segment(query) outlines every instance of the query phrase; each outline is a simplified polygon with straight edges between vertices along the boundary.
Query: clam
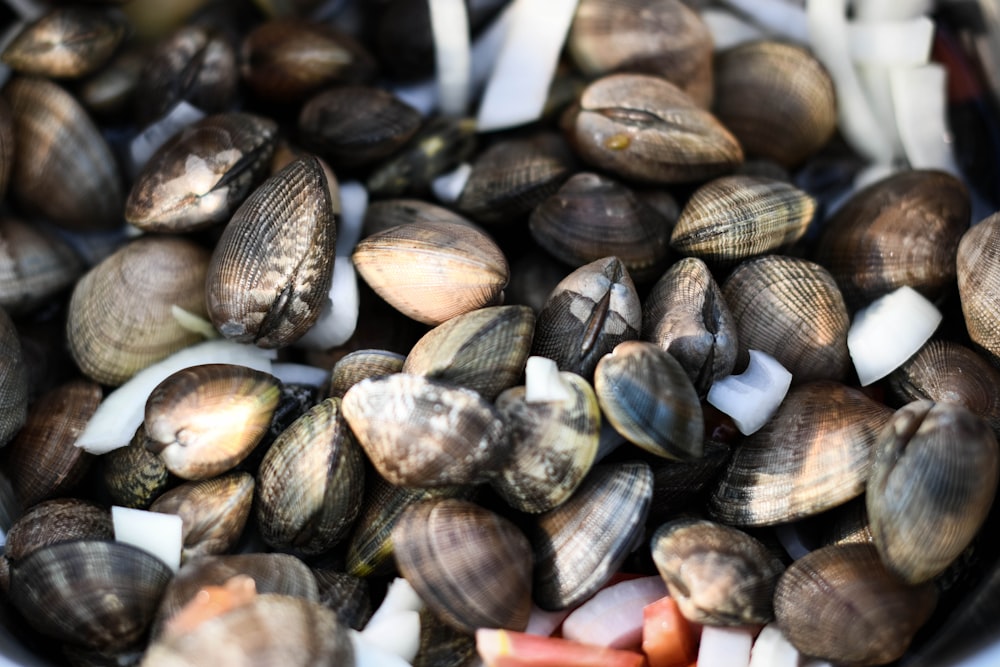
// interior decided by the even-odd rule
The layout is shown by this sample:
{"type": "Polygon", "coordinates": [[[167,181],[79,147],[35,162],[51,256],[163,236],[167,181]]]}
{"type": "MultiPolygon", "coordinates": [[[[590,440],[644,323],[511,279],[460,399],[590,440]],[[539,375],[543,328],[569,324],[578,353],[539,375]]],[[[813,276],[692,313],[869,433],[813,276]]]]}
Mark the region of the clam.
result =
{"type": "Polygon", "coordinates": [[[189,480],[207,479],[231,469],[248,456],[267,431],[279,397],[277,380],[272,375],[241,366],[222,364],[209,364],[186,368],[171,375],[154,388],[146,402],[144,426],[148,437],[146,448],[158,454],[170,472],[189,480]]]}
{"type": "Polygon", "coordinates": [[[51,9],[21,31],[3,50],[2,60],[14,70],[21,73],[53,78],[77,78],[97,70],[109,59],[127,34],[128,25],[121,11],[77,6],[51,9]]]}
{"type": "Polygon", "coordinates": [[[404,145],[419,129],[422,119],[418,111],[386,90],[368,86],[339,86],[319,93],[311,98],[303,105],[298,118],[298,127],[302,142],[326,160],[334,170],[351,169],[370,165],[388,157],[404,145]]]}
{"type": "Polygon", "coordinates": [[[984,349],[993,363],[997,365],[1000,360],[1000,309],[992,295],[997,291],[995,286],[1000,280],[1000,272],[997,268],[997,259],[1000,255],[1000,214],[993,214],[972,227],[962,235],[957,254],[957,279],[962,309],[969,336],[973,342],[984,349]]]}
{"type": "Polygon", "coordinates": [[[805,192],[786,182],[764,177],[739,175],[716,178],[696,190],[684,208],[670,236],[670,245],[680,253],[698,257],[709,263],[725,265],[772,252],[795,243],[802,237],[813,218],[816,206],[815,200],[805,192]]]}
{"type": "Polygon", "coordinates": [[[499,302],[509,277],[507,260],[499,248],[486,233],[471,225],[443,222],[420,222],[394,227],[361,240],[352,255],[356,269],[369,286],[388,303],[405,315],[425,324],[435,326],[457,315],[499,302]]]}
{"type": "Polygon", "coordinates": [[[481,627],[523,631],[527,625],[531,607],[531,544],[513,523],[470,502],[456,499],[439,499],[420,502],[406,509],[392,533],[396,562],[401,572],[420,597],[443,621],[469,634],[481,627]]]}
{"type": "Polygon", "coordinates": [[[573,158],[559,134],[543,133],[525,138],[518,138],[499,141],[480,153],[472,164],[472,170],[455,206],[459,212],[485,225],[508,225],[517,223],[557,189],[572,174],[573,158]]]}
{"type": "Polygon", "coordinates": [[[567,131],[579,155],[585,162],[628,179],[659,183],[685,182],[703,180],[733,171],[743,160],[743,152],[738,142],[715,117],[697,105],[687,94],[662,78],[637,74],[615,74],[596,80],[585,89],[580,99],[578,112],[570,117],[567,131]]]}
{"type": "Polygon", "coordinates": [[[834,134],[837,120],[837,102],[832,80],[823,65],[805,49],[791,44],[774,41],[752,41],[722,52],[715,59],[715,97],[713,109],[717,117],[735,136],[748,155],[764,157],[786,167],[794,167],[824,146],[834,134]]]}
{"type": "Polygon", "coordinates": [[[818,542],[823,545],[847,543],[872,543],[872,536],[866,508],[866,500],[865,496],[860,496],[821,515],[822,527],[817,536],[818,542]]]}
{"type": "Polygon", "coordinates": [[[553,359],[561,370],[576,373],[586,378],[591,377],[601,357],[615,348],[619,343],[637,338],[641,327],[641,307],[635,286],[624,264],[617,257],[606,257],[576,269],[556,285],[538,315],[532,347],[532,354],[553,359]]]}
{"type": "Polygon", "coordinates": [[[101,69],[80,83],[76,90],[81,103],[97,116],[109,118],[119,118],[129,113],[134,105],[134,94],[138,87],[147,53],[145,49],[137,45],[130,45],[122,49],[101,69]]]}
{"type": "Polygon", "coordinates": [[[731,374],[736,363],[738,349],[735,322],[719,287],[705,263],[698,258],[684,258],[675,263],[659,279],[644,299],[642,317],[642,339],[655,344],[675,358],[683,367],[700,395],[705,395],[714,381],[731,374]]]}
{"type": "Polygon", "coordinates": [[[140,425],[135,435],[128,445],[111,451],[100,457],[101,478],[104,487],[114,504],[132,508],[145,509],[162,493],[171,485],[172,478],[162,459],[147,448],[148,438],[144,426],[140,425]]]}
{"type": "Polygon", "coordinates": [[[702,20],[700,14],[679,0],[582,0],[577,9],[567,40],[567,48],[575,64],[589,76],[598,76],[617,71],[639,72],[661,76],[683,90],[701,106],[707,108],[711,103],[713,91],[712,59],[713,41],[708,27],[702,20]]]}
{"type": "Polygon", "coordinates": [[[136,647],[146,632],[172,573],[163,562],[139,548],[118,542],[94,540],[79,540],[49,545],[35,550],[12,567],[9,600],[37,631],[50,638],[86,649],[114,652],[136,647]]]}
{"type": "Polygon", "coordinates": [[[496,400],[496,405],[507,425],[511,446],[511,454],[491,484],[512,507],[524,512],[539,513],[547,511],[567,500],[584,480],[597,455],[600,425],[600,411],[595,394],[586,380],[574,373],[562,372],[558,375],[569,394],[567,400],[529,403],[525,399],[525,386],[513,387],[503,392],[496,400]]]}
{"type": "Polygon", "coordinates": [[[258,527],[265,542],[276,548],[293,549],[304,554],[316,554],[328,550],[346,535],[360,511],[364,488],[364,462],[362,452],[344,420],[339,399],[329,398],[320,403],[299,418],[278,437],[265,456],[258,471],[255,514],[258,527]]]}
{"type": "Polygon", "coordinates": [[[917,630],[926,622],[934,608],[937,596],[933,585],[929,583],[914,587],[901,582],[884,567],[873,545],[849,544],[828,546],[814,551],[789,566],[779,580],[774,597],[775,614],[781,631],[800,653],[836,663],[862,666],[886,664],[902,657],[917,630]]]}
{"type": "Polygon", "coordinates": [[[620,344],[598,363],[594,376],[594,388],[603,413],[618,433],[631,442],[658,456],[680,460],[698,459],[703,453],[704,426],[700,401],[696,391],[682,366],[668,353],[651,343],[640,341],[627,341],[620,344]]]}
{"type": "Polygon", "coordinates": [[[172,237],[143,237],[135,240],[115,252],[89,271],[76,283],[69,305],[66,328],[69,348],[80,370],[90,378],[102,384],[117,385],[124,383],[139,371],[177,351],[200,340],[201,336],[183,327],[173,315],[175,306],[204,317],[206,313],[204,287],[210,254],[190,240],[172,237]]]}
{"type": "Polygon", "coordinates": [[[430,189],[433,179],[455,168],[464,161],[471,158],[476,146],[475,120],[470,119],[440,117],[426,123],[408,144],[393,157],[375,169],[366,181],[366,186],[372,197],[397,197],[409,193],[426,193],[430,189]]]}
{"type": "Polygon", "coordinates": [[[125,219],[142,230],[161,232],[182,232],[197,229],[228,220],[234,210],[266,174],[274,149],[277,125],[267,118],[247,113],[234,112],[209,116],[177,132],[156,151],[137,176],[125,204],[125,219]]]}
{"type": "Polygon", "coordinates": [[[363,349],[349,353],[338,360],[331,371],[331,376],[329,396],[341,399],[350,387],[364,379],[379,377],[401,372],[405,359],[404,355],[385,350],[363,349]]]}
{"type": "Polygon", "coordinates": [[[250,512],[254,489],[254,478],[247,473],[237,472],[202,481],[187,482],[160,495],[149,507],[150,511],[175,514],[182,518],[182,562],[197,556],[225,553],[234,547],[241,536],[250,512]]]}
{"type": "Polygon", "coordinates": [[[420,221],[444,222],[453,223],[470,223],[466,218],[446,208],[420,199],[397,198],[371,202],[365,212],[363,227],[365,236],[373,235],[395,226],[420,221]]]}
{"type": "Polygon", "coordinates": [[[865,305],[903,285],[912,287],[931,299],[941,296],[956,279],[956,251],[963,233],[968,228],[970,213],[969,194],[961,181],[947,173],[923,170],[909,170],[890,176],[855,194],[827,223],[818,246],[816,261],[828,268],[852,309],[865,305]]]}
{"type": "Polygon", "coordinates": [[[553,610],[570,608],[588,598],[608,582],[641,538],[652,496],[653,474],[647,463],[635,462],[594,467],[577,491],[563,504],[538,516],[529,530],[535,556],[533,598],[542,609],[553,610]]]}
{"type": "Polygon", "coordinates": [[[402,372],[453,383],[476,391],[489,401],[494,400],[500,392],[516,384],[523,375],[526,362],[530,352],[535,320],[534,312],[526,306],[497,306],[483,308],[453,317],[425,334],[410,350],[402,367],[402,372]]]}
{"type": "Polygon", "coordinates": [[[432,611],[425,607],[419,614],[420,630],[420,643],[418,651],[411,664],[415,667],[439,667],[467,665],[474,664],[478,656],[475,637],[441,621],[432,611]]]}
{"type": "Polygon", "coordinates": [[[46,303],[60,292],[73,284],[84,271],[83,263],[77,255],[60,237],[37,225],[32,225],[15,217],[1,217],[0,222],[0,306],[13,313],[30,311],[46,303]]]}
{"type": "Polygon", "coordinates": [[[366,579],[328,568],[313,569],[313,573],[317,581],[320,603],[335,613],[339,622],[356,630],[361,630],[369,621],[373,613],[369,583],[366,579]]]}
{"type": "Polygon", "coordinates": [[[715,486],[708,507],[710,515],[720,522],[742,526],[770,525],[797,520],[835,507],[863,493],[870,473],[873,448],[879,433],[891,417],[892,411],[855,389],[831,381],[820,381],[793,387],[766,425],[734,448],[731,460],[715,486]]]}
{"type": "Polygon", "coordinates": [[[0,374],[0,446],[6,445],[17,433],[26,421],[28,402],[28,377],[18,333],[13,322],[4,310],[0,308],[0,374]]]}
{"type": "Polygon", "coordinates": [[[706,520],[692,519],[678,519],[661,525],[652,538],[652,557],[671,594],[688,620],[700,624],[725,626],[767,624],[774,616],[772,602],[775,586],[785,567],[761,542],[741,530],[706,520]]]}
{"type": "Polygon", "coordinates": [[[102,400],[102,389],[95,383],[84,380],[72,380],[47,392],[33,402],[24,425],[5,450],[4,468],[11,474],[15,492],[23,505],[29,507],[44,499],[65,495],[79,483],[89,469],[94,457],[74,444],[102,400]]]}
{"type": "Polygon", "coordinates": [[[81,539],[102,540],[112,540],[114,535],[111,514],[107,509],[88,501],[71,498],[58,498],[41,502],[28,509],[8,530],[4,547],[4,556],[16,564],[38,549],[53,544],[81,539]]]}
{"type": "Polygon", "coordinates": [[[353,386],[344,396],[342,407],[344,417],[379,474],[392,484],[423,487],[474,484],[489,481],[509,454],[509,443],[502,419],[496,409],[477,392],[438,381],[403,373],[363,381],[353,386]]]}
{"type": "Polygon", "coordinates": [[[579,266],[613,255],[623,262],[635,282],[648,282],[660,275],[666,266],[669,249],[670,223],[654,208],[646,203],[629,188],[614,180],[594,173],[582,172],[574,175],[555,193],[540,203],[531,214],[529,227],[536,242],[561,261],[572,266],[579,266]]]}
{"type": "Polygon", "coordinates": [[[296,160],[268,179],[249,196],[234,214],[213,252],[205,284],[207,306],[212,322],[222,335],[237,342],[252,343],[267,348],[286,346],[301,337],[316,321],[330,288],[338,221],[341,211],[339,190],[335,176],[320,159],[310,156],[296,160]]]}
{"type": "Polygon", "coordinates": [[[875,444],[871,474],[867,484],[866,503],[874,543],[887,568],[908,583],[917,584],[930,580],[943,572],[971,542],[985,521],[996,493],[1000,466],[1000,453],[994,433],[985,421],[958,404],[918,401],[906,405],[895,413],[875,444]]]}
{"type": "Polygon", "coordinates": [[[767,353],[780,362],[793,376],[793,382],[843,378],[851,368],[847,345],[847,332],[850,324],[845,303],[836,283],[828,271],[819,265],[800,258],[771,255],[742,262],[722,285],[722,292],[736,322],[737,335],[741,352],[752,349],[767,353]]]}
{"type": "Polygon", "coordinates": [[[117,162],[108,145],[85,111],[71,95],[58,85],[43,79],[16,76],[4,88],[4,95],[11,106],[16,143],[16,151],[11,179],[12,193],[26,209],[40,214],[56,224],[75,230],[109,230],[120,226],[123,194],[117,162]],[[64,184],[53,188],[54,183],[64,184]]]}

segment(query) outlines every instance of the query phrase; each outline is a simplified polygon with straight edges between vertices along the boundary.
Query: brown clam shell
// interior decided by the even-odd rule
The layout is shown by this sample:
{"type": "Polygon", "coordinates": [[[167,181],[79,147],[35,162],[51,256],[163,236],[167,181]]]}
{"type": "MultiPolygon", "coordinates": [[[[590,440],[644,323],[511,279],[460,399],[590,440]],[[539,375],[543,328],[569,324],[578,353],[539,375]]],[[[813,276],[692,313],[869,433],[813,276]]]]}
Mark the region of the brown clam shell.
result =
{"type": "Polygon", "coordinates": [[[0,222],[0,306],[12,313],[29,311],[46,303],[60,292],[73,284],[85,270],[79,256],[58,236],[42,228],[13,217],[1,217],[0,222]]]}
{"type": "Polygon", "coordinates": [[[527,625],[531,607],[531,544],[513,523],[470,502],[456,499],[425,500],[408,508],[392,531],[396,562],[402,574],[422,599],[442,620],[469,634],[482,627],[523,631],[527,625]]]}
{"type": "Polygon", "coordinates": [[[986,351],[994,365],[1000,365],[1000,305],[995,298],[1000,280],[1000,213],[995,213],[972,227],[964,233],[959,244],[956,259],[958,288],[966,326],[971,340],[986,351]]]}
{"type": "Polygon", "coordinates": [[[162,459],[147,448],[147,444],[150,440],[146,433],[144,426],[140,425],[135,435],[128,445],[108,452],[100,457],[101,478],[104,487],[114,504],[137,509],[146,509],[162,493],[170,486],[173,480],[162,459]]]}
{"type": "Polygon", "coordinates": [[[51,9],[19,33],[5,48],[2,55],[3,62],[17,72],[52,78],[77,78],[97,70],[109,59],[128,32],[128,25],[121,11],[77,6],[51,9]]]}
{"type": "Polygon", "coordinates": [[[365,212],[363,228],[365,236],[370,236],[401,224],[405,224],[425,220],[435,222],[470,223],[466,218],[446,208],[420,199],[397,198],[370,202],[365,212]]]}
{"type": "Polygon", "coordinates": [[[28,396],[28,376],[18,333],[13,322],[4,310],[0,307],[0,367],[3,371],[0,375],[0,446],[6,445],[22,427],[27,418],[28,396]]]}
{"type": "Polygon", "coordinates": [[[362,349],[347,354],[337,361],[331,371],[329,397],[342,398],[348,389],[356,383],[368,378],[374,378],[401,372],[405,361],[404,355],[386,350],[370,349],[362,349]]]}
{"type": "Polygon", "coordinates": [[[319,592],[319,602],[335,613],[341,623],[356,630],[362,630],[370,619],[373,613],[369,581],[363,578],[329,568],[314,568],[313,573],[317,581],[319,592]]]}
{"type": "Polygon", "coordinates": [[[114,536],[111,514],[107,509],[90,502],[73,498],[58,498],[39,503],[26,511],[8,530],[4,547],[4,555],[15,564],[39,548],[52,544],[81,539],[112,540],[114,536]]]}

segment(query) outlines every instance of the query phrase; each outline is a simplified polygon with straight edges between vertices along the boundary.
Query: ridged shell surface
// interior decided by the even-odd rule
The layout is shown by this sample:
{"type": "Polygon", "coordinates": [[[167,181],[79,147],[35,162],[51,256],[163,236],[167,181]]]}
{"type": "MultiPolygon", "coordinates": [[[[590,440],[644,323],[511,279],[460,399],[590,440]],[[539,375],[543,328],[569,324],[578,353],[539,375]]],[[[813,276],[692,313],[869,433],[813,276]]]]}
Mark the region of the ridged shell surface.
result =
{"type": "Polygon", "coordinates": [[[83,262],[69,246],[57,236],[14,217],[2,217],[0,221],[0,306],[14,313],[29,311],[44,304],[61,291],[71,286],[84,271],[83,262]]]}
{"type": "Polygon", "coordinates": [[[78,6],[51,9],[20,32],[4,49],[2,56],[4,62],[17,72],[52,78],[77,78],[97,70],[109,59],[128,33],[129,26],[123,14],[116,10],[78,6]]]}
{"type": "Polygon", "coordinates": [[[72,498],[59,498],[41,502],[26,510],[20,518],[11,525],[7,533],[3,555],[16,563],[41,547],[56,543],[81,539],[112,540],[114,536],[112,520],[109,510],[91,502],[72,498]]]}
{"type": "Polygon", "coordinates": [[[6,445],[22,427],[27,418],[28,396],[28,374],[18,333],[13,322],[4,310],[0,307],[0,367],[3,371],[0,375],[0,446],[6,445]]]}
{"type": "Polygon", "coordinates": [[[972,341],[983,348],[995,365],[1000,361],[1000,304],[994,296],[1000,292],[1000,220],[1000,214],[995,213],[972,227],[964,233],[959,244],[956,261],[958,288],[967,331],[972,341]]]}
{"type": "Polygon", "coordinates": [[[148,449],[146,445],[149,440],[144,427],[140,425],[135,435],[128,445],[108,452],[100,457],[101,478],[104,488],[114,504],[132,508],[145,509],[173,483],[173,479],[160,457],[148,449]]]}
{"type": "Polygon", "coordinates": [[[363,349],[349,353],[338,360],[331,371],[329,397],[343,398],[343,396],[350,387],[364,379],[378,377],[395,373],[401,372],[406,357],[401,354],[386,350],[372,349],[363,349]]]}

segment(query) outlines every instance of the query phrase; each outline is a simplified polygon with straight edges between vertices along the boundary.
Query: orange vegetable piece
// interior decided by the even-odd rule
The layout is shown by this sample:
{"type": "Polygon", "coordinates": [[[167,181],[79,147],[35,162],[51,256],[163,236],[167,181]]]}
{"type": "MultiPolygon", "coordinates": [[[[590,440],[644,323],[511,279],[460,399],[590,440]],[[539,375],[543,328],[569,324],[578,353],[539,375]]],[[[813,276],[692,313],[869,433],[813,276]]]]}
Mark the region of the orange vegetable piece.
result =
{"type": "Polygon", "coordinates": [[[645,663],[644,657],[636,652],[589,645],[561,638],[544,637],[506,630],[480,629],[476,633],[477,651],[487,667],[643,667],[645,663]]]}
{"type": "Polygon", "coordinates": [[[688,667],[696,663],[697,653],[696,631],[680,611],[675,600],[669,595],[643,608],[643,634],[642,649],[648,661],[649,667],[688,667]]]}
{"type": "Polygon", "coordinates": [[[203,622],[251,602],[256,594],[255,580],[245,575],[236,575],[227,580],[222,586],[205,586],[173,617],[168,621],[164,629],[164,636],[174,636],[183,634],[192,630],[203,622]]]}

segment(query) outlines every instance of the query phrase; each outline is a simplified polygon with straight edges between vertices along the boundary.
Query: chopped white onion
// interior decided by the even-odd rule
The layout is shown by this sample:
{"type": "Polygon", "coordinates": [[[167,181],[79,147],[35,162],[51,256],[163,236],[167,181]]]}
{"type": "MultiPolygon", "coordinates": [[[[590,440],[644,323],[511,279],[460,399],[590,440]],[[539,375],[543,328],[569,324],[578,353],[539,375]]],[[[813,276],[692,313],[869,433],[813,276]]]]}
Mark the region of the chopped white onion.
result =
{"type": "Polygon", "coordinates": [[[560,54],[579,0],[514,0],[512,23],[505,39],[480,105],[477,119],[478,131],[485,132],[508,128],[532,122],[541,116],[560,54]]]}
{"type": "Polygon", "coordinates": [[[337,257],[349,257],[353,252],[362,234],[363,224],[369,201],[368,191],[362,183],[353,180],[344,182],[339,185],[339,191],[341,203],[341,220],[337,230],[336,248],[335,253],[337,257]]]}
{"type": "Polygon", "coordinates": [[[710,7],[702,10],[701,17],[712,35],[714,49],[719,52],[747,42],[759,40],[765,38],[765,33],[755,26],[739,18],[729,11],[710,7]]]}
{"type": "MultiPolygon", "coordinates": [[[[891,143],[894,156],[903,156],[904,152],[897,129],[896,118],[890,86],[889,72],[891,68],[880,64],[863,64],[856,67],[858,78],[871,109],[884,133],[887,140],[891,143]]],[[[883,166],[889,166],[888,162],[883,166]]]]}
{"type": "Polygon", "coordinates": [[[746,627],[735,627],[703,626],[697,660],[698,667],[749,667],[750,655],[754,636],[753,629],[746,627]]]}
{"type": "Polygon", "coordinates": [[[802,535],[800,526],[796,523],[785,523],[774,526],[775,534],[784,549],[791,559],[796,560],[808,554],[811,550],[807,545],[802,535]]]}
{"type": "Polygon", "coordinates": [[[750,435],[760,429],[770,418],[780,405],[790,387],[792,376],[776,359],[761,351],[750,350],[748,367],[741,375],[731,375],[714,382],[708,392],[707,401],[721,411],[732,417],[738,429],[745,435],[750,435]]]}
{"type": "Polygon", "coordinates": [[[447,204],[453,204],[458,200],[471,174],[472,168],[471,164],[467,163],[462,163],[452,171],[441,175],[435,178],[432,182],[432,190],[436,198],[441,202],[447,204]]]}
{"type": "Polygon", "coordinates": [[[327,350],[344,344],[353,336],[358,321],[360,306],[360,297],[356,274],[351,257],[338,257],[335,262],[330,290],[327,299],[321,308],[317,321],[295,344],[298,347],[315,350],[327,350]]]}
{"type": "Polygon", "coordinates": [[[180,130],[202,119],[206,113],[183,100],[177,104],[164,116],[147,127],[134,138],[130,145],[130,155],[133,169],[136,174],[155,152],[162,145],[180,130]]]}
{"type": "Polygon", "coordinates": [[[390,584],[382,603],[369,620],[369,624],[379,622],[383,618],[399,612],[410,611],[419,611],[423,609],[424,603],[406,579],[397,576],[390,584]]]}
{"type": "Polygon", "coordinates": [[[761,630],[753,644],[751,651],[749,667],[798,667],[800,655],[796,648],[787,640],[778,627],[776,623],[770,623],[761,630]]]}
{"type": "Polygon", "coordinates": [[[111,510],[113,523],[115,540],[135,546],[144,550],[160,559],[175,572],[179,569],[183,542],[183,522],[179,515],[135,509],[117,506],[112,506],[111,510]]]}
{"type": "Polygon", "coordinates": [[[938,64],[929,64],[921,67],[905,68],[894,68],[890,73],[890,82],[899,135],[910,167],[917,169],[939,169],[958,175],[959,171],[952,152],[951,135],[947,125],[946,74],[944,67],[938,64]]]}
{"type": "MultiPolygon", "coordinates": [[[[353,667],[410,667],[410,662],[388,649],[366,638],[364,634],[350,628],[349,633],[354,651],[353,667]]],[[[416,641],[419,646],[419,633],[416,641]]]]}
{"type": "Polygon", "coordinates": [[[809,31],[805,12],[801,6],[781,0],[724,0],[725,4],[747,15],[759,25],[769,32],[789,40],[802,44],[809,43],[809,31]]]}
{"type": "Polygon", "coordinates": [[[330,370],[304,364],[280,362],[272,363],[272,374],[282,382],[288,384],[296,384],[320,387],[327,383],[330,378],[330,370]]]}
{"type": "Polygon", "coordinates": [[[420,643],[420,615],[418,611],[406,610],[408,611],[397,611],[381,617],[374,622],[369,622],[360,634],[360,638],[386,652],[394,655],[404,660],[407,664],[412,662],[418,652],[420,643]]]}
{"type": "Polygon", "coordinates": [[[184,349],[145,369],[104,398],[75,444],[93,454],[102,454],[127,445],[143,420],[146,400],[154,388],[170,375],[182,369],[202,364],[219,363],[241,365],[265,372],[271,372],[271,360],[275,355],[274,350],[263,350],[255,346],[238,344],[227,340],[219,339],[201,343],[184,349]]]}
{"type": "Polygon", "coordinates": [[[180,326],[189,331],[202,336],[206,339],[214,339],[219,338],[219,334],[210,321],[175,304],[171,304],[171,312],[174,318],[180,326]]]}
{"type": "Polygon", "coordinates": [[[642,642],[643,616],[643,607],[668,595],[666,585],[659,575],[623,581],[603,589],[568,615],[562,624],[562,633],[565,638],[593,645],[624,649],[638,647],[642,642]]]}
{"type": "Polygon", "coordinates": [[[867,307],[857,312],[848,333],[847,345],[862,386],[866,386],[889,374],[920,349],[932,335],[942,319],[942,314],[931,302],[909,286],[902,286],[893,292],[878,299],[867,307]]]}
{"type": "Polygon", "coordinates": [[[934,9],[935,0],[852,0],[855,19],[861,22],[903,20],[913,18],[928,13],[934,9]]]}
{"type": "Polygon", "coordinates": [[[861,23],[851,23],[848,27],[849,44],[851,58],[857,63],[874,63],[886,65],[922,65],[928,62],[933,40],[934,22],[926,16],[920,16],[909,20],[901,21],[861,23]]]}
{"type": "Polygon", "coordinates": [[[471,74],[473,94],[478,93],[487,82],[495,66],[498,57],[513,21],[513,3],[509,3],[503,10],[486,28],[482,30],[473,42],[471,50],[471,74]]]}
{"type": "Polygon", "coordinates": [[[529,403],[552,402],[569,400],[571,396],[562,379],[555,361],[544,357],[536,356],[530,356],[527,361],[525,369],[525,402],[529,403]]]}
{"type": "Polygon", "coordinates": [[[468,103],[470,92],[471,61],[468,17],[464,0],[430,0],[429,4],[432,34],[434,39],[437,80],[440,98],[439,109],[443,114],[457,116],[464,114],[468,103]]]}
{"type": "Polygon", "coordinates": [[[571,611],[571,609],[567,609],[555,611],[550,611],[544,610],[532,603],[531,612],[525,633],[540,636],[551,636],[571,611]]]}

